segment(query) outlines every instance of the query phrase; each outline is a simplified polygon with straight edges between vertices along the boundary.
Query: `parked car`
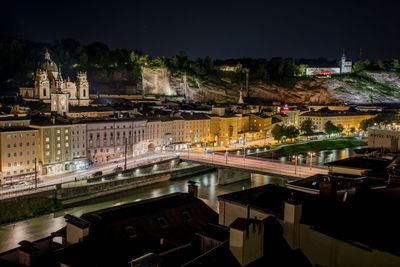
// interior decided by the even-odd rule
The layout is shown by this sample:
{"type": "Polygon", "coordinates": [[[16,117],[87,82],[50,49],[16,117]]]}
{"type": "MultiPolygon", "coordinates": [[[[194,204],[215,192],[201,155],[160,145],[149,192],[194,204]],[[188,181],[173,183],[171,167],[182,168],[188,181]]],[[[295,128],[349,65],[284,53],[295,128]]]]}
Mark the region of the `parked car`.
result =
{"type": "Polygon", "coordinates": [[[112,170],[116,173],[124,171],[123,170],[123,168],[119,166],[118,166],[112,170]]]}
{"type": "Polygon", "coordinates": [[[92,177],[99,177],[103,175],[103,172],[102,171],[98,171],[94,173],[93,172],[92,177]]]}

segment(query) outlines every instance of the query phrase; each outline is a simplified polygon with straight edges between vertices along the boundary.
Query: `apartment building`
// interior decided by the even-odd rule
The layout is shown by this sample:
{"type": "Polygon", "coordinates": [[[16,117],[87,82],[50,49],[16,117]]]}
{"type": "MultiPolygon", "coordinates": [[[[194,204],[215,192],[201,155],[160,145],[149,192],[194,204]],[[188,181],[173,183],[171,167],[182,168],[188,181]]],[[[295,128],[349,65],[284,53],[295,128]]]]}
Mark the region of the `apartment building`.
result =
{"type": "Polygon", "coordinates": [[[130,157],[141,154],[147,151],[145,143],[146,120],[142,119],[98,119],[100,120],[85,121],[86,127],[87,151],[87,157],[94,163],[100,164],[116,158],[121,158],[125,156],[125,150],[128,157],[130,157]]]}
{"type": "Polygon", "coordinates": [[[87,167],[87,157],[86,128],[86,124],[72,124],[71,129],[72,151],[73,164],[71,166],[72,169],[79,170],[86,169],[87,167]]]}
{"type": "Polygon", "coordinates": [[[184,122],[184,142],[191,144],[197,144],[201,146],[205,146],[209,142],[211,138],[211,121],[209,116],[205,114],[197,113],[189,114],[191,113],[182,113],[181,116],[184,122]]]}
{"type": "Polygon", "coordinates": [[[65,120],[53,117],[52,118],[46,117],[34,117],[31,122],[31,127],[35,129],[39,130],[39,151],[38,155],[39,163],[39,170],[41,174],[53,175],[67,171],[71,171],[74,164],[72,149],[72,125],[70,121],[65,120]]]}
{"type": "Polygon", "coordinates": [[[270,134],[272,127],[272,117],[268,116],[264,114],[250,114],[249,123],[250,127],[250,131],[257,132],[259,138],[265,138],[270,134]]]}
{"type": "Polygon", "coordinates": [[[27,127],[4,127],[0,129],[0,183],[0,184],[11,183],[23,180],[29,180],[34,179],[35,173],[35,162],[38,156],[39,147],[38,143],[38,130],[27,127]]]}
{"type": "Polygon", "coordinates": [[[373,112],[350,111],[337,111],[326,109],[322,109],[318,111],[307,112],[299,116],[299,123],[301,124],[304,120],[311,119],[313,122],[314,127],[318,130],[324,130],[326,121],[331,121],[335,125],[342,125],[346,131],[352,128],[359,129],[360,122],[366,119],[376,118],[377,114],[373,112]]]}

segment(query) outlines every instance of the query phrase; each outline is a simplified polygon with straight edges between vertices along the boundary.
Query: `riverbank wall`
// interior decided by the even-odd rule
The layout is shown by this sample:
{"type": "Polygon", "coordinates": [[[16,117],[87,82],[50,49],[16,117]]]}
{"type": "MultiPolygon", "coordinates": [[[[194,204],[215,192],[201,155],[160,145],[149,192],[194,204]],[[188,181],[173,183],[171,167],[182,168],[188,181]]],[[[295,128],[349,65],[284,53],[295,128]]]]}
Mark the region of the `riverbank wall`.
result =
{"type": "Polygon", "coordinates": [[[30,194],[26,194],[0,200],[0,203],[14,202],[25,199],[44,198],[54,199],[60,201],[64,205],[69,205],[91,199],[132,189],[169,180],[177,179],[199,174],[213,170],[214,168],[207,166],[199,165],[195,165],[184,168],[160,171],[154,174],[143,175],[138,177],[133,175],[129,178],[117,179],[110,179],[114,174],[106,175],[99,178],[103,182],[93,183],[78,184],[72,183],[60,184],[43,188],[38,188],[37,191],[30,194]]]}

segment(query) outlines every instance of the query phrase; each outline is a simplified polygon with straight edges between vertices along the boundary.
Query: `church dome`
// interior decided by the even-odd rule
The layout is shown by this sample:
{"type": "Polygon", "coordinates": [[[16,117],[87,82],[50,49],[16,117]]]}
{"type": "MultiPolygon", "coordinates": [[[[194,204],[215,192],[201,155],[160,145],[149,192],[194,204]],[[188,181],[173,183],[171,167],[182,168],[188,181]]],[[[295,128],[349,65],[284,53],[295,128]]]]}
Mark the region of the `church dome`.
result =
{"type": "Polygon", "coordinates": [[[40,64],[40,68],[44,70],[46,70],[52,72],[58,72],[58,68],[56,63],[50,58],[50,54],[46,48],[44,59],[40,64]]]}

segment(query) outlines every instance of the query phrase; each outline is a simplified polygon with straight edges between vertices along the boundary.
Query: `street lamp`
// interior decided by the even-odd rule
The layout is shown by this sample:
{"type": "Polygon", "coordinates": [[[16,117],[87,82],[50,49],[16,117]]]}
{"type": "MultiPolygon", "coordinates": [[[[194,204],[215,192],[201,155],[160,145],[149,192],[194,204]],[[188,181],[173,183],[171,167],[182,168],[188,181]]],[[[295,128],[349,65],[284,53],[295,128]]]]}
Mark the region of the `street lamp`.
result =
{"type": "Polygon", "coordinates": [[[310,170],[312,170],[312,160],[313,156],[316,156],[316,153],[314,152],[308,152],[308,154],[310,157],[310,170]]]}
{"type": "Polygon", "coordinates": [[[297,173],[297,169],[298,159],[299,155],[294,155],[292,156],[295,160],[295,176],[297,173]]]}

